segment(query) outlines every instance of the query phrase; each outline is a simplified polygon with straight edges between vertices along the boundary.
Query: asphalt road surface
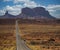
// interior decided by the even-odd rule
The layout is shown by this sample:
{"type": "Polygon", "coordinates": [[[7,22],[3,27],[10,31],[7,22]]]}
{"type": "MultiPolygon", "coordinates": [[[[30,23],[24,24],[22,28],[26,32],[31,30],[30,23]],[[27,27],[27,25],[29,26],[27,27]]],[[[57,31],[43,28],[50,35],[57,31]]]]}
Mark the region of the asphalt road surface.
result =
{"type": "Polygon", "coordinates": [[[17,47],[16,50],[31,50],[25,43],[21,38],[19,34],[19,29],[18,24],[18,20],[16,20],[16,43],[17,47]]]}

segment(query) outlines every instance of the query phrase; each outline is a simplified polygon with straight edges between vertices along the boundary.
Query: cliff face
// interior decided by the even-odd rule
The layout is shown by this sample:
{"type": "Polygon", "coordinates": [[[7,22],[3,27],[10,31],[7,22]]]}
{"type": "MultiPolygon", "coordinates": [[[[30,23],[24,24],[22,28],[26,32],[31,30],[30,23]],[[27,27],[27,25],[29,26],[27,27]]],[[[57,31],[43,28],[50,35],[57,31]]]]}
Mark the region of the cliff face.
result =
{"type": "Polygon", "coordinates": [[[27,7],[22,9],[22,13],[21,14],[26,16],[39,18],[51,18],[49,19],[54,18],[54,17],[49,14],[49,13],[45,8],[41,7],[37,7],[32,9],[27,7]]]}

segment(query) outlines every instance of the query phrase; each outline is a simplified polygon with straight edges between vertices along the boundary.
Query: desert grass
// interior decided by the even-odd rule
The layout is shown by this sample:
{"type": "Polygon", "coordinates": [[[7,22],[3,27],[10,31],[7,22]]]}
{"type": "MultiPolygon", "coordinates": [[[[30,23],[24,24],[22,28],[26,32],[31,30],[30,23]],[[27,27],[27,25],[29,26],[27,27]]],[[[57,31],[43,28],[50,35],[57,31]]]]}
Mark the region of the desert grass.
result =
{"type": "MultiPolygon", "coordinates": [[[[54,39],[58,42],[55,42],[60,44],[60,38],[59,40],[60,31],[60,25],[49,25],[35,24],[19,24],[19,29],[21,30],[19,30],[21,37],[25,40],[27,45],[33,50],[59,50],[60,49],[60,45],[58,46],[47,46],[43,44],[44,45],[39,44],[41,45],[38,44],[34,45],[30,44],[32,40],[33,43],[33,41],[38,43],[38,40],[44,41],[48,41],[50,38],[54,39]],[[55,39],[59,39],[57,40],[55,39]],[[57,37],[57,36],[58,36],[59,37],[57,37]]],[[[41,41],[39,41],[39,42],[40,42],[41,41]]],[[[50,44],[50,43],[49,42],[49,44],[50,44]]]]}
{"type": "MultiPolygon", "coordinates": [[[[58,45],[60,43],[59,39],[60,40],[59,38],[60,36],[59,35],[60,35],[60,25],[43,25],[43,24],[29,24],[27,23],[27,24],[25,23],[24,24],[19,24],[19,32],[20,32],[20,35],[22,39],[25,40],[25,42],[26,42],[27,46],[33,50],[59,50],[60,49],[60,46],[58,46],[58,48],[56,48],[57,46],[56,47],[53,46],[52,49],[50,48],[50,49],[48,49],[49,47],[48,46],[46,47],[46,45],[41,45],[41,44],[38,45],[39,44],[33,45],[33,44],[31,44],[31,40],[32,42],[34,41],[34,42],[37,42],[37,43],[40,42],[40,40],[45,41],[49,40],[50,38],[55,38],[56,37],[57,40],[56,41],[58,42],[58,45]],[[45,47],[44,47],[45,46],[45,47]]],[[[0,48],[1,50],[16,50],[16,30],[15,30],[15,25],[0,25],[0,48]]],[[[51,47],[51,46],[50,47],[51,47]]]]}
{"type": "Polygon", "coordinates": [[[15,25],[0,25],[0,50],[16,50],[16,42],[15,29],[15,25]]]}

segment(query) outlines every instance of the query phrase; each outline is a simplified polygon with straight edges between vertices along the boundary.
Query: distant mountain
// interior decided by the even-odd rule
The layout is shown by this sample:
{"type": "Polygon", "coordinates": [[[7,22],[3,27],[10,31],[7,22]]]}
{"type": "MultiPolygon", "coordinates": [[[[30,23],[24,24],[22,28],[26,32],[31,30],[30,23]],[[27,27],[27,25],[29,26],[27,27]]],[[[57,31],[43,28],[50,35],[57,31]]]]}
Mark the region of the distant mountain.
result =
{"type": "Polygon", "coordinates": [[[6,11],[5,15],[1,16],[0,18],[15,18],[17,16],[14,16],[8,13],[8,11],[6,11]]]}
{"type": "Polygon", "coordinates": [[[17,16],[20,17],[20,16],[24,18],[32,17],[33,19],[33,17],[38,19],[43,18],[47,18],[54,19],[56,17],[51,16],[48,11],[44,8],[42,7],[31,8],[25,7],[27,8],[23,8],[21,14],[17,16]]]}
{"type": "Polygon", "coordinates": [[[22,13],[20,14],[24,14],[28,16],[32,16],[31,17],[36,15],[36,11],[35,13],[34,10],[30,8],[27,7],[22,9],[22,13]]]}
{"type": "Polygon", "coordinates": [[[53,18],[55,17],[51,16],[47,10],[44,9],[46,8],[41,7],[37,7],[32,10],[35,12],[36,12],[36,16],[38,16],[42,18],[53,18]]]}
{"type": "Polygon", "coordinates": [[[7,12],[6,12],[4,16],[1,17],[3,18],[29,18],[33,19],[31,18],[38,19],[55,19],[55,17],[51,16],[48,11],[44,8],[42,7],[31,8],[25,7],[27,8],[22,8],[22,10],[21,14],[20,14],[16,16],[10,15],[7,10],[7,12]]]}

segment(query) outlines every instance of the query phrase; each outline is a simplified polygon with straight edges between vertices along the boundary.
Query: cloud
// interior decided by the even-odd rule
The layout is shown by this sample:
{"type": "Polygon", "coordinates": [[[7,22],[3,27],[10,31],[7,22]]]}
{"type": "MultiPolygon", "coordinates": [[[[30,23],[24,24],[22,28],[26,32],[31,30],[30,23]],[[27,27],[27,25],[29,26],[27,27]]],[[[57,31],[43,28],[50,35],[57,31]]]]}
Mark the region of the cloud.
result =
{"type": "Polygon", "coordinates": [[[52,12],[56,12],[54,11],[60,10],[60,5],[49,5],[45,8],[48,8],[46,9],[52,12]]]}
{"type": "Polygon", "coordinates": [[[33,8],[41,5],[39,3],[38,5],[35,1],[29,0],[3,0],[6,2],[7,1],[11,1],[15,4],[19,3],[23,3],[22,6],[24,7],[28,7],[33,8]]]}
{"type": "Polygon", "coordinates": [[[56,17],[59,18],[60,18],[60,13],[59,15],[60,11],[60,5],[47,5],[49,6],[45,7],[50,13],[51,15],[56,17]]]}
{"type": "Polygon", "coordinates": [[[29,0],[14,0],[14,3],[18,3],[22,2],[26,3],[31,1],[29,0]]]}
{"type": "Polygon", "coordinates": [[[60,8],[60,5],[48,5],[48,8],[54,9],[55,8],[60,8]]]}
{"type": "Polygon", "coordinates": [[[14,3],[19,3],[23,2],[22,6],[25,7],[33,8],[36,7],[40,6],[40,4],[38,4],[34,1],[30,0],[14,0],[14,3]]]}
{"type": "Polygon", "coordinates": [[[27,7],[32,8],[40,6],[40,3],[39,5],[33,1],[31,1],[23,4],[25,5],[23,6],[27,7]]]}
{"type": "Polygon", "coordinates": [[[4,0],[4,2],[8,2],[13,0],[4,0]]]}
{"type": "Polygon", "coordinates": [[[4,15],[6,11],[3,9],[4,10],[0,10],[0,16],[4,15]]]}
{"type": "Polygon", "coordinates": [[[10,5],[6,6],[6,10],[10,13],[9,14],[15,15],[19,15],[21,12],[22,6],[21,5],[9,6],[10,5]]]}

